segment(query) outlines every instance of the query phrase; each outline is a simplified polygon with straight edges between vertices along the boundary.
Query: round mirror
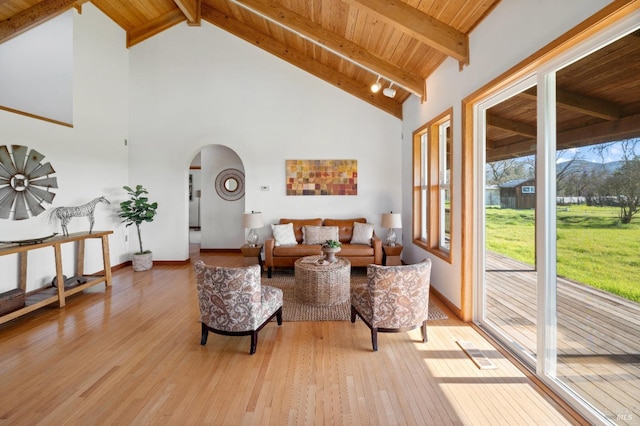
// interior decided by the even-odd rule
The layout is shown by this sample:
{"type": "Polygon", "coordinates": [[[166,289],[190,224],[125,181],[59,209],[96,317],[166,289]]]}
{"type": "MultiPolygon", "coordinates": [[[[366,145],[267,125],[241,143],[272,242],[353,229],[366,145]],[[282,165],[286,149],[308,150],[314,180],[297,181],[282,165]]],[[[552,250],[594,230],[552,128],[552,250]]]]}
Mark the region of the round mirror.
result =
{"type": "Polygon", "coordinates": [[[226,190],[230,192],[234,192],[237,190],[239,185],[237,180],[233,177],[228,177],[224,182],[224,186],[226,190]]]}
{"type": "Polygon", "coordinates": [[[244,197],[244,175],[241,171],[234,169],[225,169],[217,175],[215,185],[216,191],[221,198],[228,201],[234,201],[244,197]]]}

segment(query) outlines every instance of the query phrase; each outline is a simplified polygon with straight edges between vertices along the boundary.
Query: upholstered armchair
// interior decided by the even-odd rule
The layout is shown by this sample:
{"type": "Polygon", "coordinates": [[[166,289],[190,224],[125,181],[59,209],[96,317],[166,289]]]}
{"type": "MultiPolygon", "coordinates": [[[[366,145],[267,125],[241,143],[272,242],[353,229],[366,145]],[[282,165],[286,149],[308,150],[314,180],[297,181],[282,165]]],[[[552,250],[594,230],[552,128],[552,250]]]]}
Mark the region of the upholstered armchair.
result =
{"type": "Polygon", "coordinates": [[[371,336],[373,351],[377,351],[377,332],[404,332],[422,326],[422,341],[427,342],[427,334],[426,323],[428,315],[431,264],[431,260],[427,259],[417,264],[397,266],[383,266],[371,264],[367,266],[367,281],[351,289],[351,323],[355,322],[357,314],[371,330],[371,336]]]}
{"type": "Polygon", "coordinates": [[[283,294],[281,289],[261,285],[261,272],[259,264],[243,267],[218,267],[205,265],[203,261],[198,261],[194,266],[196,274],[198,296],[201,315],[201,346],[206,344],[209,331],[219,334],[230,336],[251,335],[251,343],[250,354],[255,354],[258,338],[258,332],[270,321],[276,316],[278,326],[282,324],[282,314],[283,294]]]}

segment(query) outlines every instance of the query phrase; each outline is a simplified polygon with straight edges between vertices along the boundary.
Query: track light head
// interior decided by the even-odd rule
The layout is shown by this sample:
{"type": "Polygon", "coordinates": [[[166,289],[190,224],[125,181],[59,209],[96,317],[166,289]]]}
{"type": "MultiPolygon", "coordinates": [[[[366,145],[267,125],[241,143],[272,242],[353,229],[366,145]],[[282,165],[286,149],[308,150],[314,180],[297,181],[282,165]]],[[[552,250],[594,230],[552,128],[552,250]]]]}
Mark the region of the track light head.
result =
{"type": "Polygon", "coordinates": [[[380,77],[379,75],[376,81],[371,87],[371,91],[374,93],[377,93],[381,88],[380,77]]]}
{"type": "Polygon", "coordinates": [[[394,98],[396,94],[396,90],[392,88],[393,84],[392,82],[389,87],[384,89],[383,88],[383,93],[386,97],[393,98],[394,98]]]}

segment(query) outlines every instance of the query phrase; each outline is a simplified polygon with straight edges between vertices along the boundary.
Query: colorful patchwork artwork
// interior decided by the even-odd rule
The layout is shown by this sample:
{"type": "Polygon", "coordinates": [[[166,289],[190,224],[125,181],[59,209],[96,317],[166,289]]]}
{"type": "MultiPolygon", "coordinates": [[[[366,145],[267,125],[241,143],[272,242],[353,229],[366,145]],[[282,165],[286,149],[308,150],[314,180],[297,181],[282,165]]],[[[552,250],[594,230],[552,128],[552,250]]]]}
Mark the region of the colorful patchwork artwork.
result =
{"type": "Polygon", "coordinates": [[[286,160],[286,195],[357,195],[357,160],[286,160]]]}

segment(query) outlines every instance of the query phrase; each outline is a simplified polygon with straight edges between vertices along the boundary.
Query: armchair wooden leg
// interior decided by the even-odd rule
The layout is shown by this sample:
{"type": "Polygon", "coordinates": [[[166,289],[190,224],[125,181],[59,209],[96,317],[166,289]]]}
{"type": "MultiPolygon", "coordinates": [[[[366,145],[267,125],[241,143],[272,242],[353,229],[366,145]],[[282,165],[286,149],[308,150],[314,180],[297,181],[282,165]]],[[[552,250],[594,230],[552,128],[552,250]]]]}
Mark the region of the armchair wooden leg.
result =
{"type": "Polygon", "coordinates": [[[278,326],[281,326],[282,324],[282,307],[280,307],[277,312],[276,315],[277,322],[278,326]]]}
{"type": "Polygon", "coordinates": [[[421,326],[423,341],[425,344],[428,340],[427,331],[427,321],[425,320],[422,324],[422,328],[421,326]]]}
{"type": "Polygon", "coordinates": [[[269,267],[267,268],[268,276],[269,279],[272,278],[272,267],[269,267]]]}
{"type": "Polygon", "coordinates": [[[377,336],[378,331],[377,328],[371,328],[371,335],[373,351],[378,351],[377,336]]]}
{"type": "Polygon", "coordinates": [[[351,323],[355,323],[356,317],[357,312],[353,305],[351,305],[351,323]]]}
{"type": "Polygon", "coordinates": [[[251,344],[250,353],[251,355],[255,354],[257,345],[258,337],[258,333],[259,332],[255,331],[251,334],[251,344]]]}
{"type": "Polygon", "coordinates": [[[201,323],[202,328],[201,329],[201,340],[200,344],[204,346],[207,342],[208,334],[208,330],[207,326],[203,323],[201,323]]]}

